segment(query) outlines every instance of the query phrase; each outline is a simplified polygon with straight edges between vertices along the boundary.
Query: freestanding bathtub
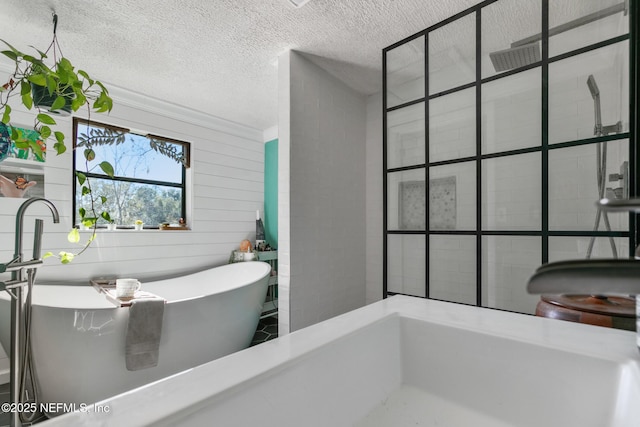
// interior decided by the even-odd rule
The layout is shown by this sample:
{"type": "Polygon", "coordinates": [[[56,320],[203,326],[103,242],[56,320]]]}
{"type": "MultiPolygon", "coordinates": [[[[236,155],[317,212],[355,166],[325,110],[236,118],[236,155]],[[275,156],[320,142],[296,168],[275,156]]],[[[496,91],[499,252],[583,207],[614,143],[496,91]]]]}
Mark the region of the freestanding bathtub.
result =
{"type": "MultiPolygon", "coordinates": [[[[153,293],[166,299],[158,363],[156,367],[135,371],[128,371],[125,366],[125,341],[129,309],[116,307],[92,286],[35,285],[33,293],[32,328],[33,359],[37,374],[41,402],[58,403],[89,404],[210,361],[248,347],[257,326],[265,297],[271,267],[265,262],[246,262],[226,265],[176,278],[142,283],[142,290],[153,293]]],[[[10,345],[9,328],[10,299],[6,292],[0,292],[0,340],[7,351],[10,345]]]]}

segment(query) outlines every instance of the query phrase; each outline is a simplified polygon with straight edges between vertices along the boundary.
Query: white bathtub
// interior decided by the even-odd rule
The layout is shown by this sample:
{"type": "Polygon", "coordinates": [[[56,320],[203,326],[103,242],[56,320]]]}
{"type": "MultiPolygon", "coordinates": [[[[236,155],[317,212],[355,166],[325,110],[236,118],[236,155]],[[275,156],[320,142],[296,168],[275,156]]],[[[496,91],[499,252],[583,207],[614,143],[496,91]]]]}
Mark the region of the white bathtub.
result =
{"type": "Polygon", "coordinates": [[[640,356],[636,350],[634,333],[592,326],[401,296],[382,301],[101,402],[88,412],[68,414],[45,422],[51,426],[143,426],[174,426],[183,425],[312,427],[341,426],[525,426],[638,427],[640,419],[640,356]]]}
{"type": "MultiPolygon", "coordinates": [[[[257,326],[265,297],[271,267],[262,261],[226,265],[172,279],[143,283],[142,289],[164,297],[168,302],[165,307],[158,363],[156,367],[135,371],[128,371],[125,366],[125,340],[129,308],[117,308],[91,286],[35,285],[33,293],[33,354],[42,402],[85,404],[92,403],[218,358],[248,347],[257,326]]],[[[9,299],[6,292],[0,292],[0,313],[3,317],[0,338],[4,347],[9,349],[9,299]]]]}

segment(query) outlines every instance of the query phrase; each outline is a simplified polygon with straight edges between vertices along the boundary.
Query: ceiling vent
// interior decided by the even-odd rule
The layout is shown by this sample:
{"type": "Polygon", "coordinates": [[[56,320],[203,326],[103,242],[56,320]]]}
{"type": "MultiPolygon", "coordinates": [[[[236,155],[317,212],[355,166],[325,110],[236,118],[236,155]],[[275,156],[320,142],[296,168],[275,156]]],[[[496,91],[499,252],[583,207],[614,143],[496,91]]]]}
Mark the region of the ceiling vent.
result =
{"type": "Polygon", "coordinates": [[[311,0],[288,0],[297,8],[299,8],[303,6],[311,0]]]}

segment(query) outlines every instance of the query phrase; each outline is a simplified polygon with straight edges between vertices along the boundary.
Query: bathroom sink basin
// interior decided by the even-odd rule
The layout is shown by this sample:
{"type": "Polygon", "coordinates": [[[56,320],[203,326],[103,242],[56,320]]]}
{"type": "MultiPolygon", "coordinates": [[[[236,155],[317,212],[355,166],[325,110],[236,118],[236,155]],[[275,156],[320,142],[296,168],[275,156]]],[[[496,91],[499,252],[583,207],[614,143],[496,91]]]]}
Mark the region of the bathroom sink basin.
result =
{"type": "Polygon", "coordinates": [[[96,425],[125,425],[324,426],[594,426],[637,427],[640,421],[640,357],[637,353],[634,333],[630,332],[402,296],[385,300],[101,402],[98,408],[108,407],[109,411],[68,414],[49,421],[52,425],[96,425]]]}

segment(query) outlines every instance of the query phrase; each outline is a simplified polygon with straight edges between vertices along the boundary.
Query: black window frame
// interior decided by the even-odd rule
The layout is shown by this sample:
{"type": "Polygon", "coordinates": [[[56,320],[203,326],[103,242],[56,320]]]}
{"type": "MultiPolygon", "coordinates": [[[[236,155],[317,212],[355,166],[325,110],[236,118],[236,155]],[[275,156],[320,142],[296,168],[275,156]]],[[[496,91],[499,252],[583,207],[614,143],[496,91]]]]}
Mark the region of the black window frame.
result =
{"type": "MultiPolygon", "coordinates": [[[[186,206],[187,202],[187,170],[190,166],[191,143],[161,136],[150,134],[143,136],[152,139],[184,146],[186,162],[182,166],[181,183],[179,184],[172,182],[125,177],[119,176],[109,177],[103,174],[81,171],[87,178],[104,179],[110,179],[116,181],[160,186],[178,188],[182,190],[181,210],[181,217],[187,223],[187,211],[186,206]]],[[[76,177],[76,158],[77,154],[76,145],[79,125],[86,125],[94,127],[99,127],[129,134],[138,135],[127,128],[117,126],[80,118],[74,116],[73,121],[73,162],[72,166],[73,170],[72,193],[72,222],[76,227],[77,223],[77,210],[76,195],[78,183],[76,177]]],[[[159,225],[148,225],[144,224],[144,229],[160,229],[159,225]]],[[[134,226],[123,225],[119,225],[117,229],[132,229],[134,226]]],[[[97,224],[98,229],[105,228],[105,225],[97,224]]]]}

